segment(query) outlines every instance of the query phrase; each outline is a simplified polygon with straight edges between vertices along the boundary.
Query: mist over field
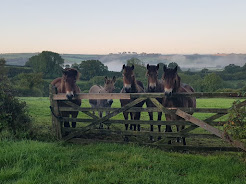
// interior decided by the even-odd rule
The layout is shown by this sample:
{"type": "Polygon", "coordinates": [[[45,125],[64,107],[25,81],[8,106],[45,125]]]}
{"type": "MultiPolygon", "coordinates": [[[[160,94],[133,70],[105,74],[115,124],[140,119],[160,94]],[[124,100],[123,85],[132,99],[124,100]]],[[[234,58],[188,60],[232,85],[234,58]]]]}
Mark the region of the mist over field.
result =
{"type": "MultiPolygon", "coordinates": [[[[74,54],[61,54],[62,58],[65,60],[65,64],[79,63],[84,60],[100,60],[103,64],[107,65],[110,71],[120,71],[123,64],[126,64],[126,61],[134,57],[140,59],[145,65],[149,63],[150,64],[164,63],[167,64],[172,62],[176,62],[182,69],[182,70],[186,70],[190,69],[192,71],[200,70],[206,68],[213,70],[219,70],[230,64],[234,64],[236,65],[243,66],[246,62],[246,54],[219,54],[211,55],[213,54],[201,55],[197,54],[189,55],[171,54],[173,55],[156,54],[152,54],[142,53],[141,54],[124,52],[124,53],[113,54],[103,55],[96,55],[74,54]]],[[[0,54],[0,58],[5,58],[8,65],[15,65],[24,66],[26,61],[31,57],[39,53],[20,53],[18,54],[0,54]]]]}

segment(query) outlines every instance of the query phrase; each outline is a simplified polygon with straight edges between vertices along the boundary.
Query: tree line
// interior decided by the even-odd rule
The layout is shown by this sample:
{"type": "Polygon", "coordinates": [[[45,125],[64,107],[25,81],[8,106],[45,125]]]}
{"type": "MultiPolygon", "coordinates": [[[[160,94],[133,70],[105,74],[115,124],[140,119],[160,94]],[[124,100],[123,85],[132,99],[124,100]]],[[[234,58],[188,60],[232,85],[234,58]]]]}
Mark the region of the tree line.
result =
{"type": "MultiPolygon", "coordinates": [[[[49,92],[49,84],[53,79],[62,76],[62,69],[70,66],[64,66],[64,59],[57,53],[46,51],[43,52],[30,58],[26,63],[25,67],[5,66],[7,74],[10,79],[11,83],[14,87],[17,96],[48,96],[49,92]]],[[[182,82],[190,84],[198,92],[207,92],[226,91],[230,92],[241,91],[245,91],[246,87],[246,64],[242,67],[232,64],[225,67],[223,71],[211,71],[205,68],[198,72],[184,71],[175,62],[170,62],[167,67],[173,68],[178,66],[178,71],[182,82]]],[[[122,76],[121,72],[109,71],[107,66],[98,60],[86,60],[79,63],[75,63],[70,67],[76,68],[81,74],[78,83],[83,92],[87,92],[93,84],[103,85],[105,75],[106,76],[110,77],[117,76],[116,88],[116,92],[120,91],[123,85],[122,76]]],[[[137,58],[132,58],[126,61],[126,65],[135,65],[135,69],[136,78],[142,81],[146,87],[147,86],[146,67],[144,63],[137,58]]],[[[164,63],[159,63],[160,67],[158,75],[160,79],[164,71],[162,70],[164,63]]]]}

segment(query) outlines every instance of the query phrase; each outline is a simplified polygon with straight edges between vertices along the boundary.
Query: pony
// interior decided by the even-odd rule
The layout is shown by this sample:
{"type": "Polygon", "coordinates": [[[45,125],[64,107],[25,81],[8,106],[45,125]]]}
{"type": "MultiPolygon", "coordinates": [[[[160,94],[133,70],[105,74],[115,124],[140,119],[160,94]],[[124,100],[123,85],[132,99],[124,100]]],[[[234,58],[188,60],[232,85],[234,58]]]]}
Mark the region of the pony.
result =
{"type": "MultiPolygon", "coordinates": [[[[168,68],[164,64],[163,69],[164,73],[162,77],[164,86],[165,99],[164,97],[162,103],[164,107],[173,107],[177,108],[181,107],[188,108],[188,107],[195,108],[196,106],[196,98],[194,97],[186,97],[182,96],[178,97],[173,97],[172,94],[181,92],[184,93],[193,93],[194,89],[190,86],[187,84],[181,83],[181,79],[178,75],[177,70],[177,65],[174,69],[168,68]]],[[[182,118],[176,115],[172,114],[166,114],[166,119],[167,121],[174,120],[180,120],[184,118],[182,118]]],[[[186,127],[183,125],[176,125],[177,131],[178,132],[186,127]]],[[[172,132],[171,126],[167,124],[166,128],[166,132],[172,132]]],[[[182,137],[183,143],[183,145],[187,145],[184,137],[182,137]]],[[[178,136],[177,141],[177,142],[181,142],[180,138],[178,136]]],[[[171,144],[171,141],[169,141],[168,144],[171,144]]]]}
{"type": "MultiPolygon", "coordinates": [[[[63,74],[62,77],[57,78],[52,81],[51,84],[57,88],[57,92],[60,93],[66,93],[66,96],[68,100],[74,103],[79,106],[81,105],[81,99],[78,99],[72,100],[75,96],[76,94],[80,93],[80,89],[76,83],[76,82],[79,78],[79,72],[75,69],[71,68],[67,68],[62,71],[63,74]]],[[[60,114],[64,117],[69,117],[71,114],[72,118],[76,118],[78,115],[78,110],[76,113],[76,111],[74,112],[63,112],[60,114]]],[[[69,122],[64,122],[64,127],[70,127],[70,126],[69,122]]],[[[67,107],[69,106],[63,103],[59,102],[57,103],[60,103],[59,106],[67,107]]],[[[72,127],[75,128],[76,126],[76,122],[72,122],[72,127]]]]}
{"type": "MultiPolygon", "coordinates": [[[[144,87],[142,82],[135,79],[134,69],[134,65],[130,66],[125,66],[125,63],[122,68],[123,82],[123,87],[120,93],[144,93],[144,87]]],[[[141,113],[139,112],[130,112],[131,120],[138,120],[140,119],[141,113]]],[[[136,99],[120,99],[121,107],[122,107],[131,102],[135,100],[136,99]]],[[[123,112],[124,118],[126,120],[128,120],[128,116],[129,112],[123,112]]],[[[143,101],[139,103],[134,107],[142,107],[145,102],[143,101]]],[[[131,124],[130,126],[130,130],[132,130],[133,125],[134,127],[134,131],[136,131],[136,124],[131,124]]],[[[125,124],[125,129],[128,130],[128,124],[125,124]]],[[[138,124],[137,128],[139,132],[140,130],[140,125],[138,124]]]]}
{"type": "MultiPolygon", "coordinates": [[[[94,85],[90,88],[89,93],[112,93],[114,91],[115,87],[116,78],[115,75],[112,79],[108,79],[107,76],[104,79],[104,87],[98,85],[94,85]]],[[[111,107],[113,100],[111,99],[105,100],[107,99],[102,99],[94,100],[90,99],[89,102],[92,108],[101,107],[111,107]]],[[[99,111],[99,117],[101,118],[103,113],[102,111],[99,111]]],[[[99,128],[102,128],[102,124],[101,124],[99,128]]],[[[94,110],[93,113],[94,114],[95,114],[94,110]]],[[[109,112],[105,113],[108,114],[108,113],[109,112]]]]}
{"type": "MultiPolygon", "coordinates": [[[[163,80],[158,80],[158,74],[159,64],[155,65],[151,65],[147,64],[147,70],[146,75],[148,79],[147,89],[146,92],[151,93],[160,93],[164,92],[164,89],[163,80]]],[[[147,100],[146,103],[147,107],[155,107],[155,105],[149,100],[147,100]]],[[[149,112],[149,116],[150,120],[153,120],[153,112],[149,112]]],[[[160,121],[162,116],[162,112],[158,112],[158,120],[160,121]]],[[[157,99],[161,104],[163,100],[162,98],[157,98],[157,99]]],[[[158,131],[161,132],[161,125],[158,125],[158,131]]],[[[153,125],[150,125],[150,130],[153,131],[153,125]]],[[[152,140],[152,137],[149,138],[152,140]]],[[[161,137],[157,138],[160,139],[160,138],[161,137]]]]}

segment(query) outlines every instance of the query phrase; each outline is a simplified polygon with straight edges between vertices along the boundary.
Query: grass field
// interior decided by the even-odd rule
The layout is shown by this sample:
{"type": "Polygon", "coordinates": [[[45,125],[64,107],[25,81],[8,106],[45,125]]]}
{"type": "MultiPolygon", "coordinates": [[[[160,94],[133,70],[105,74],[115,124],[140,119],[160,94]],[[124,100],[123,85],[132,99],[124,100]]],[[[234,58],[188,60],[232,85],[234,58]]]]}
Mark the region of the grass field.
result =
{"type": "MultiPolygon", "coordinates": [[[[21,141],[3,140],[0,143],[0,183],[12,184],[13,183],[65,183],[106,183],[174,183],[181,184],[185,183],[189,184],[212,183],[219,184],[230,183],[241,184],[246,183],[246,161],[244,153],[221,152],[192,154],[187,153],[165,152],[157,149],[132,145],[126,145],[102,143],[86,145],[78,145],[66,144],[54,141],[52,142],[46,142],[26,140],[21,141]]],[[[38,127],[42,127],[41,131],[46,131],[50,129],[51,123],[50,111],[49,107],[50,103],[48,98],[39,98],[21,98],[22,101],[26,101],[29,111],[32,116],[33,121],[38,127]]],[[[198,107],[202,107],[206,108],[211,107],[226,108],[231,106],[233,99],[198,99],[198,107]]],[[[210,115],[208,114],[195,114],[195,116],[202,119],[210,115]]],[[[89,105],[87,100],[84,100],[81,106],[86,107],[89,105]]],[[[119,107],[119,101],[115,101],[113,107],[119,107]]],[[[147,113],[142,116],[142,119],[148,119],[147,113]]]]}

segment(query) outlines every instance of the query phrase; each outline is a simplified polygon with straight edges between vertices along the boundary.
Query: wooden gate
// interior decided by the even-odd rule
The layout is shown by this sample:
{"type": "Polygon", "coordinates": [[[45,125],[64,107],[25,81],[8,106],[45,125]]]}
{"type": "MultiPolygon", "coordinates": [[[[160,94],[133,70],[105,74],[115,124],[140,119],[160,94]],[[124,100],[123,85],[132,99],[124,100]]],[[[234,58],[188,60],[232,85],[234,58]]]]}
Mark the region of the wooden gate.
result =
{"type": "MultiPolygon", "coordinates": [[[[70,101],[68,101],[65,94],[57,94],[57,90],[54,86],[50,86],[50,98],[52,117],[52,125],[58,139],[71,142],[117,142],[126,143],[133,142],[141,144],[160,147],[166,149],[171,149],[175,150],[179,149],[186,150],[212,150],[235,151],[246,150],[244,144],[238,141],[233,140],[227,133],[223,131],[222,126],[227,122],[223,121],[218,121],[216,120],[228,114],[228,109],[218,108],[165,108],[155,99],[164,97],[164,93],[143,93],[139,94],[135,93],[128,93],[122,94],[118,93],[100,94],[96,94],[80,93],[75,97],[81,99],[83,104],[83,99],[135,99],[135,100],[121,108],[86,108],[80,107],[70,101]],[[165,114],[175,114],[183,118],[183,121],[174,121],[126,120],[121,119],[116,116],[125,111],[130,112],[162,112],[165,114]],[[164,127],[160,133],[156,130],[150,131],[150,125],[186,125],[186,128],[178,132],[164,132],[164,127]],[[62,111],[77,111],[81,112],[87,116],[82,118],[79,116],[76,118],[66,117],[62,117],[62,111]],[[133,107],[137,104],[148,99],[157,107],[147,108],[133,107]],[[168,140],[174,140],[178,137],[183,137],[187,138],[187,146],[184,146],[180,143],[175,143],[175,141],[170,145],[167,144],[168,140]],[[141,124],[141,131],[137,131],[125,130],[124,125],[127,124],[141,124]],[[212,115],[203,120],[198,119],[188,113],[212,113],[212,115]],[[73,128],[63,127],[63,121],[77,122],[77,128],[73,128]],[[108,114],[100,118],[95,114],[91,112],[98,111],[108,112],[108,114]],[[99,124],[103,124],[104,128],[99,130],[99,124]],[[154,136],[154,141],[149,139],[154,136]],[[62,107],[65,103],[67,107],[62,107]],[[156,139],[161,136],[160,140],[156,139]],[[212,145],[215,141],[216,145],[212,145]]],[[[192,96],[198,98],[236,98],[245,99],[246,95],[239,95],[235,93],[195,93],[189,94],[175,94],[175,96],[181,95],[188,96],[192,96]]],[[[241,107],[246,105],[246,100],[242,100],[238,106],[241,107]]]]}

